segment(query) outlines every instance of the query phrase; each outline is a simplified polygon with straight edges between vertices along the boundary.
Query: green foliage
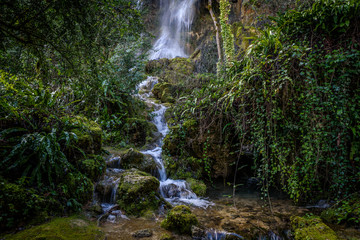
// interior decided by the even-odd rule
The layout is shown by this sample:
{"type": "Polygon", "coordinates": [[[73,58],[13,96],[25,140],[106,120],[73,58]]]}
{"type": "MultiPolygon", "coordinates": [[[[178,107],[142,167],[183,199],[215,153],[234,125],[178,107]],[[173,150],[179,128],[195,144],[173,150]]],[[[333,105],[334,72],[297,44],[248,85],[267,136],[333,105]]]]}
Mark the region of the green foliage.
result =
{"type": "MultiPolygon", "coordinates": [[[[264,197],[268,198],[268,190],[272,185],[281,188],[296,202],[316,201],[316,198],[343,198],[359,190],[360,154],[359,114],[360,92],[358,77],[360,73],[359,3],[355,1],[328,1],[318,0],[309,8],[290,11],[274,19],[274,25],[264,29],[258,39],[250,46],[242,59],[234,62],[219,79],[210,81],[200,89],[195,89],[191,95],[181,101],[181,106],[175,105],[177,109],[174,116],[179,122],[189,119],[197,119],[199,124],[199,139],[208,157],[216,160],[212,162],[212,175],[222,168],[224,176],[232,162],[227,162],[210,154],[214,152],[215,146],[223,145],[216,153],[232,158],[237,153],[243,153],[244,149],[252,151],[254,155],[256,175],[262,180],[264,197]]],[[[244,166],[241,154],[239,164],[244,166]]]]}
{"type": "MultiPolygon", "coordinates": [[[[104,161],[100,155],[103,131],[107,137],[111,132],[120,137],[120,141],[124,141],[126,137],[118,133],[123,131],[127,119],[136,117],[145,108],[130,95],[136,91],[136,86],[144,77],[143,68],[145,53],[149,46],[148,37],[145,33],[139,38],[144,29],[134,1],[128,0],[96,1],[16,1],[5,0],[0,10],[0,132],[0,175],[12,184],[19,182],[39,196],[46,196],[51,200],[44,202],[44,208],[59,205],[65,206],[54,214],[78,210],[92,198],[93,181],[103,174],[105,167],[104,161]]],[[[30,219],[24,216],[24,221],[14,222],[10,227],[16,227],[16,224],[24,224],[30,219]]],[[[18,193],[17,189],[10,187],[8,195],[18,193]]],[[[3,221],[8,213],[4,211],[3,221]]]]}
{"type": "Polygon", "coordinates": [[[324,210],[321,214],[321,218],[325,221],[329,223],[334,223],[336,224],[345,223],[348,225],[359,225],[360,223],[360,198],[358,193],[355,193],[348,198],[338,202],[331,207],[331,208],[324,210]]]}
{"type": "Polygon", "coordinates": [[[42,221],[46,216],[45,199],[39,195],[32,189],[28,190],[23,186],[15,184],[8,183],[1,179],[0,184],[0,225],[1,229],[7,229],[28,221],[37,219],[42,221]]]}
{"type": "Polygon", "coordinates": [[[174,231],[178,232],[181,234],[191,234],[191,227],[198,224],[198,221],[195,215],[191,213],[191,211],[189,207],[184,205],[175,206],[175,207],[169,211],[166,217],[161,223],[161,227],[174,231]]]}
{"type": "Polygon", "coordinates": [[[219,20],[220,18],[221,32],[223,42],[223,46],[225,58],[225,60],[228,64],[234,60],[235,53],[234,44],[234,36],[231,29],[231,25],[228,22],[231,6],[228,0],[220,0],[220,15],[219,20]]]}

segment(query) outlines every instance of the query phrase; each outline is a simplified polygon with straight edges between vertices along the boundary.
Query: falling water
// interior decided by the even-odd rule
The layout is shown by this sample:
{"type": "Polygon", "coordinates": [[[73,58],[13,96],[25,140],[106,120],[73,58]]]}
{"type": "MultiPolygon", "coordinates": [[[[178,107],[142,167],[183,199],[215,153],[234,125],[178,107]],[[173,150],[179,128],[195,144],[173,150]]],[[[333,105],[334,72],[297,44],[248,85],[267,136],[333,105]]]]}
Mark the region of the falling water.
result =
{"type": "Polygon", "coordinates": [[[167,108],[163,104],[158,104],[151,100],[152,95],[151,91],[155,84],[157,83],[158,79],[157,77],[149,77],[139,85],[139,92],[142,92],[139,95],[140,99],[142,100],[150,106],[154,107],[155,110],[152,112],[153,118],[152,122],[156,125],[158,132],[162,134],[158,141],[156,146],[154,148],[141,152],[145,154],[151,155],[158,164],[158,168],[160,184],[160,192],[163,197],[169,202],[174,204],[183,203],[190,204],[196,206],[205,208],[213,203],[203,199],[198,198],[196,194],[192,192],[187,182],[183,180],[175,180],[167,178],[165,169],[164,164],[161,157],[162,151],[163,140],[168,132],[169,129],[165,120],[165,113],[167,108]]]}
{"type": "Polygon", "coordinates": [[[159,37],[156,41],[150,54],[150,59],[166,58],[183,57],[188,57],[185,46],[188,39],[187,34],[191,29],[192,24],[195,14],[195,4],[196,0],[160,0],[160,9],[162,13],[161,22],[161,32],[159,37]]]}

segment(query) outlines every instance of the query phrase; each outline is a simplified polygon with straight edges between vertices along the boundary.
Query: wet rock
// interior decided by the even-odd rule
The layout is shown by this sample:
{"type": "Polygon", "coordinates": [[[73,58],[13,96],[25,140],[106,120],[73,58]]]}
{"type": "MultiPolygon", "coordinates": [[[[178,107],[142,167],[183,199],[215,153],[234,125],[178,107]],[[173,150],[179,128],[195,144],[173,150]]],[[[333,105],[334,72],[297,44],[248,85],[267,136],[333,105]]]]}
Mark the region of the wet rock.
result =
{"type": "Polygon", "coordinates": [[[337,240],[339,239],[336,234],[332,229],[322,222],[322,220],[318,217],[304,217],[294,216],[292,217],[291,218],[291,224],[293,231],[294,239],[297,240],[301,240],[305,239],[312,240],[337,240]]]}
{"type": "Polygon", "coordinates": [[[116,179],[120,179],[118,177],[110,176],[105,176],[104,179],[98,182],[95,188],[102,198],[103,199],[109,198],[118,180],[116,179]]]}
{"type": "Polygon", "coordinates": [[[203,239],[204,236],[205,238],[205,230],[193,225],[191,228],[191,234],[193,239],[203,239]]]}
{"type": "Polygon", "coordinates": [[[133,233],[132,234],[133,237],[138,238],[151,237],[153,234],[152,230],[148,229],[141,229],[143,230],[139,230],[133,233]]]}
{"type": "Polygon", "coordinates": [[[120,161],[120,167],[124,169],[128,169],[135,168],[150,174],[155,175],[156,172],[157,174],[158,165],[154,159],[149,155],[146,155],[132,148],[130,148],[122,153],[120,156],[121,160],[120,161]]]}
{"type": "Polygon", "coordinates": [[[120,208],[124,210],[128,214],[138,216],[142,215],[149,210],[156,210],[164,201],[157,192],[160,184],[158,180],[154,177],[144,172],[140,171],[136,169],[131,169],[124,172],[120,179],[117,194],[118,199],[117,203],[119,204],[120,208]]]}
{"type": "Polygon", "coordinates": [[[178,232],[182,234],[191,234],[191,227],[198,224],[198,221],[196,217],[191,211],[189,207],[184,205],[179,205],[170,210],[165,219],[161,222],[161,226],[166,229],[178,232]]]}

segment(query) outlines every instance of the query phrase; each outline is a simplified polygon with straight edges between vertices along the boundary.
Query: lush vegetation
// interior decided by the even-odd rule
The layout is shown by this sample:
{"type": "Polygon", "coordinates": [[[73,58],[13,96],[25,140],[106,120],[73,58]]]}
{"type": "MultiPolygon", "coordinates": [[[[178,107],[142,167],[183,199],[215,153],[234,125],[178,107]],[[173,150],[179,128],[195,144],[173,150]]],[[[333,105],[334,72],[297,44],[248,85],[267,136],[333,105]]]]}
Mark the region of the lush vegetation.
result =
{"type": "Polygon", "coordinates": [[[134,2],[126,0],[102,1],[3,1],[0,13],[0,117],[0,167],[1,185],[0,228],[5,229],[23,225],[34,219],[41,221],[49,215],[58,215],[78,210],[92,198],[93,182],[101,176],[105,169],[104,159],[100,156],[103,139],[110,144],[114,140],[126,144],[128,137],[126,130],[136,127],[136,122],[127,123],[127,119],[137,116],[142,107],[131,95],[139,81],[143,79],[142,66],[148,44],[146,34],[139,38],[144,29],[141,23],[141,16],[134,2]]]}
{"type": "MultiPolygon", "coordinates": [[[[280,1],[244,0],[244,6],[273,5],[283,13],[264,21],[269,25],[246,26],[241,22],[229,22],[230,7],[229,1],[219,0],[219,20],[222,39],[217,74],[198,73],[193,58],[162,59],[145,62],[150,39],[142,24],[141,14],[132,0],[28,1],[6,0],[0,10],[0,227],[7,230],[42,221],[50,216],[63,215],[78,211],[92,198],[95,183],[104,173],[103,143],[121,148],[123,167],[152,172],[158,168],[137,150],[158,139],[153,133],[154,125],[148,121],[151,117],[145,105],[132,96],[136,91],[136,86],[147,74],[160,77],[152,92],[153,96],[169,107],[166,116],[171,131],[164,140],[163,156],[168,176],[179,179],[186,179],[196,194],[205,195],[207,188],[205,184],[221,177],[233,186],[234,193],[242,178],[255,177],[260,184],[263,198],[271,204],[269,190],[274,187],[284,192],[296,203],[302,204],[324,199],[335,200],[336,204],[322,213],[321,218],[328,223],[359,224],[360,158],[360,2],[355,0],[323,0],[305,1],[298,6],[293,0],[282,6],[275,6],[280,1]]],[[[128,213],[136,216],[145,215],[164,203],[157,191],[159,183],[156,178],[133,169],[123,173],[118,190],[118,205],[128,213]]],[[[190,233],[192,225],[198,224],[196,218],[186,206],[178,206],[171,211],[162,223],[163,227],[183,233],[190,233]]],[[[309,230],[323,229],[323,223],[319,218],[292,218],[299,240],[309,230]]]]}
{"type": "MultiPolygon", "coordinates": [[[[238,49],[238,59],[228,63],[226,69],[189,95],[182,98],[174,108],[174,119],[179,126],[173,128],[164,147],[172,158],[169,165],[177,163],[177,158],[187,159],[180,164],[186,169],[199,169],[190,167],[197,163],[205,170],[201,176],[222,176],[226,178],[233,176],[239,170],[248,170],[248,153],[252,153],[254,161],[252,169],[261,182],[264,195],[267,199],[269,187],[277,187],[285,192],[296,202],[316,201],[320,198],[340,199],[348,197],[359,190],[360,166],[359,104],[360,42],[359,22],[360,4],[356,1],[340,0],[336,1],[318,0],[309,7],[303,6],[272,18],[272,23],[260,31],[258,38],[246,49],[238,49]],[[194,156],[200,160],[194,162],[194,156]],[[190,126],[188,121],[195,121],[190,126]]],[[[223,43],[224,53],[233,51],[232,47],[228,48],[228,43],[223,43]]],[[[224,34],[223,39],[227,41],[229,32],[224,34]]],[[[228,11],[225,4],[222,11],[228,11]]],[[[221,28],[228,32],[230,28],[221,28]]]]}

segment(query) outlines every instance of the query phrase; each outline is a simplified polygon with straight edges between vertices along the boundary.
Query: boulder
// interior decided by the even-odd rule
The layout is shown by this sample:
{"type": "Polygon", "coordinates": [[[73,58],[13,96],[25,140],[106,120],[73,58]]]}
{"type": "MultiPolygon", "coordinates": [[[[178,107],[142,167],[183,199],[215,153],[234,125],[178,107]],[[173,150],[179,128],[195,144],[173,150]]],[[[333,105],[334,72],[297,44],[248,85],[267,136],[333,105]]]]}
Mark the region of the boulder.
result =
{"type": "Polygon", "coordinates": [[[140,216],[144,215],[147,211],[152,210],[157,210],[160,205],[165,201],[158,193],[160,183],[156,178],[144,172],[140,171],[136,169],[131,169],[124,172],[120,178],[117,194],[118,200],[117,202],[121,209],[125,210],[127,214],[136,216],[140,216]]]}
{"type": "Polygon", "coordinates": [[[166,229],[178,232],[181,234],[187,234],[191,235],[191,229],[193,225],[197,225],[198,221],[196,217],[191,211],[189,207],[184,205],[179,205],[170,210],[167,215],[165,219],[161,222],[161,226],[166,229]]]}
{"type": "Polygon", "coordinates": [[[129,149],[121,153],[120,156],[119,167],[123,169],[128,169],[135,168],[141,171],[154,175],[156,175],[158,167],[158,165],[154,159],[149,155],[146,155],[132,148],[129,149]]]}

